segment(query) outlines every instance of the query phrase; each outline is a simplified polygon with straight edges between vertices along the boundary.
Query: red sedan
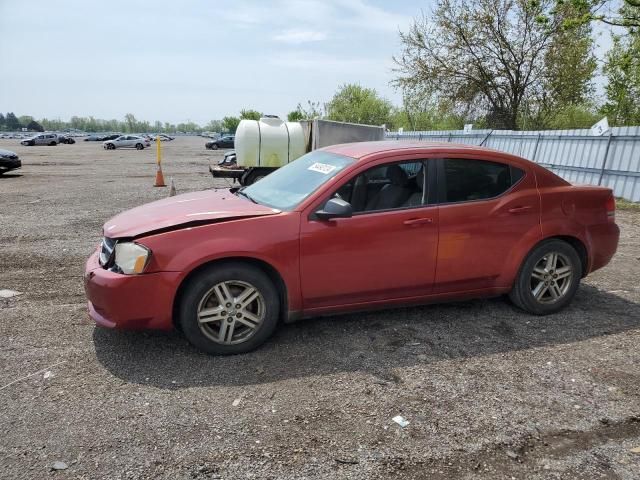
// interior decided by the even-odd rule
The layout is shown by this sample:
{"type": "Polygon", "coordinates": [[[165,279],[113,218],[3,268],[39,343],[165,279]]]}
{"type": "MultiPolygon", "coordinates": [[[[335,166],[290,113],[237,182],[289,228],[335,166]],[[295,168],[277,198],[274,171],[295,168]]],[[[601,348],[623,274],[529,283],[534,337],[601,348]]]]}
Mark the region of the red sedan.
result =
{"type": "Polygon", "coordinates": [[[616,251],[620,231],[615,222],[615,201],[610,189],[591,186],[573,186],[542,167],[521,158],[488,149],[464,145],[429,143],[370,142],[333,146],[307,154],[252,185],[241,189],[201,191],[161,200],[122,213],[105,224],[102,244],[86,263],[85,284],[90,316],[101,326],[116,328],[180,329],[192,344],[209,353],[224,354],[246,352],[265,342],[280,320],[288,321],[332,313],[508,294],[515,305],[531,314],[551,314],[569,305],[583,277],[607,264],[616,251]]]}

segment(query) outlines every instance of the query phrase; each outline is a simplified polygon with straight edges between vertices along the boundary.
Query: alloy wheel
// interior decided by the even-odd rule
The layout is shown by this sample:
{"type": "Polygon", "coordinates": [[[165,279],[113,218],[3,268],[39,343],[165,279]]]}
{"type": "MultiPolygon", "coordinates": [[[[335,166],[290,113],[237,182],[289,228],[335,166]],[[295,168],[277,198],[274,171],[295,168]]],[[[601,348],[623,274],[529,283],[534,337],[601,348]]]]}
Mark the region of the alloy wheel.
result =
{"type": "Polygon", "coordinates": [[[266,310],[265,301],[259,290],[254,286],[247,282],[236,280],[229,280],[217,284],[204,295],[198,304],[197,315],[198,324],[203,334],[215,343],[226,345],[232,345],[245,342],[254,335],[263,322],[266,310]]]}
{"type": "Polygon", "coordinates": [[[531,294],[538,303],[549,304],[555,303],[564,297],[569,290],[573,281],[573,269],[570,261],[564,254],[557,252],[549,252],[538,261],[532,271],[530,282],[531,294]]]}

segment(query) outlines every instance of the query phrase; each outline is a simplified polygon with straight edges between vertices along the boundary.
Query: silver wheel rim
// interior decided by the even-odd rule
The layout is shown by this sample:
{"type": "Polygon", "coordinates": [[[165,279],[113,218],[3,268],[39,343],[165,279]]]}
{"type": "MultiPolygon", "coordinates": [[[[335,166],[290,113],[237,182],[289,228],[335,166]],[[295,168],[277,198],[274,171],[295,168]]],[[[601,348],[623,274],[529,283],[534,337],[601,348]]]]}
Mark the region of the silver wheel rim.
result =
{"type": "Polygon", "coordinates": [[[229,280],[217,284],[206,293],[199,302],[197,312],[197,320],[200,329],[205,336],[216,343],[224,345],[232,345],[245,342],[255,334],[263,322],[265,315],[265,301],[258,289],[249,283],[237,280],[229,280]]]}
{"type": "Polygon", "coordinates": [[[543,304],[552,304],[564,298],[570,288],[573,281],[573,271],[571,263],[567,257],[561,253],[555,252],[549,252],[538,261],[535,266],[531,275],[530,283],[531,293],[536,301],[543,304]]]}

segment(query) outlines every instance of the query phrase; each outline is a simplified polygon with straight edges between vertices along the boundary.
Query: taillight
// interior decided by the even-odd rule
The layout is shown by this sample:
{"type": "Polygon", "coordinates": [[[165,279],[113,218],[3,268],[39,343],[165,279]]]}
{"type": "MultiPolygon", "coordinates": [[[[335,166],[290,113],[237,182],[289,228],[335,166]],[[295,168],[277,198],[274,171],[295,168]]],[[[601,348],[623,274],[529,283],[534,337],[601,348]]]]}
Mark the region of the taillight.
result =
{"type": "Polygon", "coordinates": [[[615,221],[615,214],[616,204],[615,199],[613,195],[610,195],[607,199],[605,206],[608,219],[611,223],[615,221]]]}

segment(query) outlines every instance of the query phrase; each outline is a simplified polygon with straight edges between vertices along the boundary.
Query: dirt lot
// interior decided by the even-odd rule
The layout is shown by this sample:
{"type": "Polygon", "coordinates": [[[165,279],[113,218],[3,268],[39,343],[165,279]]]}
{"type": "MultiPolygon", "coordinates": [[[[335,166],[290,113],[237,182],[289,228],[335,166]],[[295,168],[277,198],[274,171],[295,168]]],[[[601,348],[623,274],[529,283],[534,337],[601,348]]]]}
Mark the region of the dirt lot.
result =
{"type": "MultiPolygon", "coordinates": [[[[261,350],[243,356],[216,358],[197,353],[176,333],[124,333],[96,329],[87,317],[82,284],[83,263],[100,239],[102,223],[117,212],[167,195],[167,189],[153,188],[154,150],[104,151],[99,143],[89,142],[53,147],[20,147],[17,140],[0,140],[0,147],[17,151],[25,165],[21,172],[0,177],[0,287],[24,293],[0,303],[0,478],[79,478],[228,479],[251,478],[585,478],[640,478],[640,430],[640,212],[618,212],[622,232],[621,245],[612,264],[585,280],[572,306],[562,314],[539,318],[520,313],[502,298],[310,320],[284,327],[261,350]],[[402,414],[411,423],[403,429],[390,419],[402,414]],[[55,461],[66,462],[67,470],[52,471],[55,461]]],[[[179,192],[213,187],[206,165],[222,153],[205,151],[203,138],[181,138],[165,146],[165,175],[174,178],[179,192]]]]}

